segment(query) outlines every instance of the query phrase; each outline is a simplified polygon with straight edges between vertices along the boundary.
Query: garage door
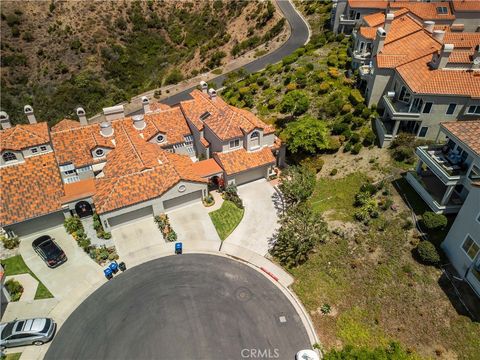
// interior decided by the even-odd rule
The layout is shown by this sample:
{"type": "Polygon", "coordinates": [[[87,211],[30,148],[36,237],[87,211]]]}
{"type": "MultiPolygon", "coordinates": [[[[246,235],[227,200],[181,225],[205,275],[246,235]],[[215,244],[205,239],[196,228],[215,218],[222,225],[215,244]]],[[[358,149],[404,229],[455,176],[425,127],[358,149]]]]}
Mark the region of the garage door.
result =
{"type": "Polygon", "coordinates": [[[168,211],[176,209],[193,203],[201,201],[202,197],[202,190],[199,190],[194,192],[180,196],[177,197],[172,199],[166,200],[163,203],[163,204],[165,211],[168,211]]]}
{"type": "Polygon", "coordinates": [[[110,227],[114,227],[127,224],[127,223],[138,220],[138,219],[150,216],[153,216],[153,210],[151,206],[148,206],[143,208],[109,218],[108,219],[108,220],[110,227]]]}
{"type": "Polygon", "coordinates": [[[14,225],[6,227],[7,230],[13,230],[17,235],[21,236],[25,236],[33,234],[39,232],[45,231],[50,228],[62,225],[65,219],[63,212],[57,212],[50,214],[46,215],[36,218],[14,225]]]}
{"type": "Polygon", "coordinates": [[[235,175],[234,176],[236,186],[260,179],[265,177],[267,171],[267,167],[263,167],[255,169],[246,172],[235,175]]]}

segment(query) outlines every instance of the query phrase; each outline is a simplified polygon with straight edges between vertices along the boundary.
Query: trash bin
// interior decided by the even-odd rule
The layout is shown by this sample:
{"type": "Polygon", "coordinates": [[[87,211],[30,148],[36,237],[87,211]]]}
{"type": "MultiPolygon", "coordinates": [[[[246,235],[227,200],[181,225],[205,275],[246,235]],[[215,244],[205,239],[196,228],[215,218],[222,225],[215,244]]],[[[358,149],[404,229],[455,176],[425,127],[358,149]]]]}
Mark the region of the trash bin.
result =
{"type": "Polygon", "coordinates": [[[183,243],[179,242],[175,244],[175,254],[182,254],[182,244],[183,243]]]}
{"type": "Polygon", "coordinates": [[[114,274],[116,274],[118,271],[118,264],[115,260],[114,262],[110,263],[109,267],[114,274]]]}
{"type": "Polygon", "coordinates": [[[119,268],[122,272],[126,270],[126,264],[124,262],[120,262],[118,265],[119,268]]]}
{"type": "Polygon", "coordinates": [[[110,280],[113,276],[112,269],[111,271],[110,267],[106,267],[108,268],[104,269],[104,274],[107,279],[110,280]]]}

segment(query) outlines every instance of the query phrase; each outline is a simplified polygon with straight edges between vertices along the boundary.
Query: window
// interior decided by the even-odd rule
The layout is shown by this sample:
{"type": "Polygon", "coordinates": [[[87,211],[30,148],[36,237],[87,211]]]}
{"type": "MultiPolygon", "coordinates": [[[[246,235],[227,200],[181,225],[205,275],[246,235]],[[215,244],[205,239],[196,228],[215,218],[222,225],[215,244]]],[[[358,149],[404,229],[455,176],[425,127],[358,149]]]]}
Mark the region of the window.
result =
{"type": "Polygon", "coordinates": [[[358,20],[360,19],[361,15],[360,11],[359,13],[358,11],[355,16],[355,19],[358,20]]]}
{"type": "Polygon", "coordinates": [[[399,97],[399,100],[405,102],[409,102],[410,100],[410,94],[407,90],[405,86],[402,86],[401,89],[399,97]]]}
{"type": "Polygon", "coordinates": [[[468,176],[470,180],[480,180],[480,168],[478,166],[474,165],[473,165],[471,170],[468,176]]]}
{"type": "Polygon", "coordinates": [[[200,115],[200,119],[202,122],[206,120],[211,114],[211,113],[207,111],[200,115]]]}
{"type": "Polygon", "coordinates": [[[105,152],[103,149],[96,149],[95,151],[95,155],[99,157],[104,156],[105,152]]]}
{"type": "Polygon", "coordinates": [[[229,146],[230,144],[230,148],[236,148],[240,146],[240,140],[238,139],[234,139],[236,140],[231,140],[229,146]]]}
{"type": "Polygon", "coordinates": [[[446,8],[448,7],[440,6],[436,8],[437,14],[444,15],[448,14],[448,9],[446,8]]]}
{"type": "Polygon", "coordinates": [[[475,259],[476,255],[477,255],[480,248],[478,244],[468,235],[463,243],[462,247],[465,252],[471,260],[475,259]]]}
{"type": "Polygon", "coordinates": [[[67,175],[76,174],[76,171],[74,170],[68,170],[63,172],[65,173],[63,174],[67,175]]]}
{"type": "Polygon", "coordinates": [[[454,114],[455,110],[457,105],[453,103],[450,103],[448,107],[446,113],[447,115],[451,115],[454,114]]]}
{"type": "Polygon", "coordinates": [[[4,161],[6,162],[10,161],[14,161],[18,159],[17,158],[15,154],[11,152],[5,152],[2,156],[4,161]]]}
{"type": "Polygon", "coordinates": [[[40,150],[43,151],[47,151],[47,147],[45,146],[40,146],[40,150]]]}
{"type": "Polygon", "coordinates": [[[165,136],[161,134],[160,134],[156,137],[156,141],[159,143],[161,143],[165,141],[165,136]]]}
{"type": "Polygon", "coordinates": [[[468,107],[467,114],[478,115],[480,114],[480,105],[473,105],[468,107]]]}
{"type": "Polygon", "coordinates": [[[33,153],[37,153],[38,152],[38,148],[31,148],[31,152],[33,153]]]}
{"type": "Polygon", "coordinates": [[[418,137],[425,137],[428,130],[428,127],[422,127],[420,130],[419,135],[418,133],[418,137]]]}
{"type": "Polygon", "coordinates": [[[433,103],[431,102],[426,102],[424,107],[422,113],[426,113],[426,114],[430,113],[431,109],[433,105],[433,103]]]}
{"type": "Polygon", "coordinates": [[[251,136],[252,140],[254,138],[258,138],[259,137],[259,133],[260,132],[256,131],[252,133],[251,136]]]}

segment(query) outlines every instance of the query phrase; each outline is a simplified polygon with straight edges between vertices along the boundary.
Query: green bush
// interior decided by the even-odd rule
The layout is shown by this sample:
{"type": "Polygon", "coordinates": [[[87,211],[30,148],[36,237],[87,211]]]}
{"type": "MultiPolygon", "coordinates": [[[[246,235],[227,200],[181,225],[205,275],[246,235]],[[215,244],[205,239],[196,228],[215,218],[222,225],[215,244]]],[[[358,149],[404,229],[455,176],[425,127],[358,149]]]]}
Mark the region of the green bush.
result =
{"type": "Polygon", "coordinates": [[[365,146],[369,146],[373,144],[374,144],[376,137],[373,131],[369,129],[367,133],[366,133],[363,141],[363,145],[365,146]]]}
{"type": "Polygon", "coordinates": [[[338,172],[339,171],[335,168],[331,170],[330,174],[331,176],[335,176],[338,172]]]}
{"type": "Polygon", "coordinates": [[[100,238],[107,240],[111,238],[112,236],[110,232],[102,231],[99,235],[100,238]]]}
{"type": "Polygon", "coordinates": [[[350,137],[350,141],[352,144],[356,144],[360,142],[360,135],[357,133],[353,133],[350,137]]]}
{"type": "Polygon", "coordinates": [[[316,173],[320,172],[323,167],[324,163],[324,160],[319,156],[310,156],[312,157],[307,157],[300,162],[300,165],[306,167],[310,169],[314,172],[316,173]]]}
{"type": "Polygon", "coordinates": [[[362,144],[360,143],[356,143],[352,148],[351,153],[355,155],[360,153],[360,152],[362,148],[362,144]]]}
{"type": "Polygon", "coordinates": [[[18,236],[8,238],[5,236],[1,236],[0,238],[2,243],[4,247],[5,248],[10,250],[15,248],[19,246],[20,241],[18,236]]]}
{"type": "Polygon", "coordinates": [[[169,242],[175,242],[177,239],[177,235],[174,230],[171,230],[167,235],[165,239],[166,240],[169,242]]]}
{"type": "Polygon", "coordinates": [[[79,217],[75,216],[71,216],[73,217],[66,218],[64,222],[64,226],[66,230],[69,234],[76,233],[80,230],[84,231],[83,230],[83,226],[79,217]]]}
{"type": "Polygon", "coordinates": [[[426,264],[433,264],[431,265],[438,264],[440,261],[440,256],[437,250],[433,244],[429,241],[421,241],[418,245],[416,249],[418,255],[421,261],[426,264]]]}
{"type": "Polygon", "coordinates": [[[17,281],[13,279],[9,279],[11,280],[6,281],[4,285],[10,295],[12,303],[13,302],[18,301],[20,298],[24,290],[23,286],[17,281]]]}
{"type": "Polygon", "coordinates": [[[444,229],[447,225],[448,221],[445,215],[441,214],[437,214],[433,212],[429,211],[428,211],[423,214],[422,218],[423,222],[427,229],[431,230],[444,229]]]}
{"type": "Polygon", "coordinates": [[[223,195],[224,200],[230,201],[234,203],[239,209],[243,209],[244,208],[243,203],[239,196],[238,197],[237,189],[235,185],[228,185],[225,189],[223,195]]]}
{"type": "Polygon", "coordinates": [[[78,245],[87,253],[89,253],[91,246],[91,241],[90,239],[85,237],[85,238],[78,240],[78,245]]]}
{"type": "Polygon", "coordinates": [[[318,88],[318,92],[319,94],[323,94],[327,93],[330,89],[331,87],[329,83],[325,82],[323,82],[318,88]]]}
{"type": "Polygon", "coordinates": [[[353,106],[355,106],[361,103],[363,103],[364,99],[362,95],[358,89],[355,89],[351,91],[349,97],[348,97],[353,106]]]}

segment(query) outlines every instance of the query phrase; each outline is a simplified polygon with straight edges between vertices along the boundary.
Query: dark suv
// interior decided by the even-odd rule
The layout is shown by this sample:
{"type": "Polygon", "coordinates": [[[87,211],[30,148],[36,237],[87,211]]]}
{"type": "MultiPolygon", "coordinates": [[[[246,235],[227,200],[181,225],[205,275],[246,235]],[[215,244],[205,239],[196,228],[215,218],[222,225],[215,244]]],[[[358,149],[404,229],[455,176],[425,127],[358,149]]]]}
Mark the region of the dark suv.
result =
{"type": "Polygon", "coordinates": [[[44,260],[48,267],[54,268],[67,261],[67,258],[64,252],[54,241],[49,235],[44,235],[34,240],[32,244],[33,248],[40,256],[44,260]]]}

